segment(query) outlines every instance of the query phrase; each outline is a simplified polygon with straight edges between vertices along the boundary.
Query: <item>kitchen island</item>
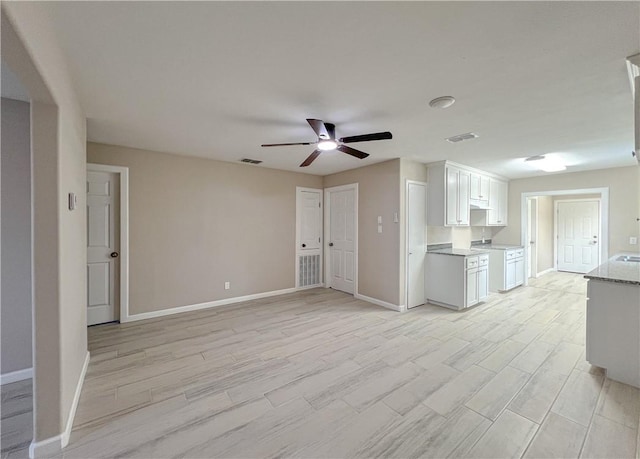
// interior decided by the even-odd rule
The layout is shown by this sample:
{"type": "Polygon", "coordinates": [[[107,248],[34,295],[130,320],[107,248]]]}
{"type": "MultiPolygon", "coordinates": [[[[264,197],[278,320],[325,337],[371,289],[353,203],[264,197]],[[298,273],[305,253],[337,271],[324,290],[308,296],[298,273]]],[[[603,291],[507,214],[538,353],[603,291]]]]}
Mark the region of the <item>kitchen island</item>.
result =
{"type": "Polygon", "coordinates": [[[640,388],[640,262],[635,260],[640,254],[617,254],[606,262],[584,276],[588,280],[587,299],[586,359],[592,364],[605,369],[608,378],[640,388]]]}

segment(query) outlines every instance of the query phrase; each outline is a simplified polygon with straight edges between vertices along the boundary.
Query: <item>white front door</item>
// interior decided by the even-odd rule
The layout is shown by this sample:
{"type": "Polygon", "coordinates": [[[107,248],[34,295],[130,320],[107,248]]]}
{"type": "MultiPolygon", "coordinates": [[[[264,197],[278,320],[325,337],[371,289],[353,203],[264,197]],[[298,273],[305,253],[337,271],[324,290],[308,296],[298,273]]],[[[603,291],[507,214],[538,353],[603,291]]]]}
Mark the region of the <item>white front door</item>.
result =
{"type": "Polygon", "coordinates": [[[421,305],[425,303],[425,270],[426,236],[426,184],[410,182],[407,185],[407,251],[407,307],[410,308],[421,305]]]}
{"type": "Polygon", "coordinates": [[[356,263],[355,251],[356,243],[356,191],[354,187],[336,190],[328,190],[329,198],[329,233],[327,238],[329,249],[329,259],[328,263],[329,271],[329,277],[328,282],[330,287],[344,292],[354,294],[356,263]]]}
{"type": "Polygon", "coordinates": [[[557,203],[557,270],[562,271],[585,273],[597,267],[599,263],[599,255],[600,247],[599,238],[600,218],[599,201],[561,201],[557,203]]]}
{"type": "Polygon", "coordinates": [[[117,174],[108,172],[99,172],[87,171],[87,178],[87,309],[87,323],[91,325],[118,320],[117,269],[119,250],[119,179],[117,174]]]}

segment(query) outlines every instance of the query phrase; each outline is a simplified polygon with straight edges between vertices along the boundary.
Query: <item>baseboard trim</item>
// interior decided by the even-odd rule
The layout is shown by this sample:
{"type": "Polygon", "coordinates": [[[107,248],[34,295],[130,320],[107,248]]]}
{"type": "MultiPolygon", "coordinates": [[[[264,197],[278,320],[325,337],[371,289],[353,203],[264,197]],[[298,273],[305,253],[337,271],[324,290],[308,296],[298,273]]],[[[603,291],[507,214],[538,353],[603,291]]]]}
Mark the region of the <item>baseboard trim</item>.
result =
{"type": "Polygon", "coordinates": [[[72,428],[82,389],[90,359],[90,353],[87,352],[79,378],[76,385],[74,396],[67,421],[65,426],[65,430],[59,435],[38,442],[32,441],[29,448],[29,457],[32,459],[57,455],[68,445],[72,428]]]}
{"type": "Polygon", "coordinates": [[[406,305],[395,305],[391,303],[385,301],[370,297],[357,293],[354,296],[354,297],[361,300],[390,309],[395,311],[402,312],[406,311],[406,305]]]}
{"type": "Polygon", "coordinates": [[[0,385],[3,385],[28,379],[31,379],[33,376],[33,368],[28,368],[24,369],[2,374],[0,376],[0,385]]]}
{"type": "Polygon", "coordinates": [[[257,299],[259,299],[286,294],[308,289],[321,287],[322,285],[284,289],[273,291],[265,292],[243,296],[190,305],[180,306],[161,310],[142,313],[130,315],[120,322],[130,322],[160,317],[176,314],[229,305],[257,299]]]}
{"type": "Polygon", "coordinates": [[[555,268],[551,267],[536,274],[536,278],[541,276],[550,272],[555,272],[556,270],[555,268]]]}

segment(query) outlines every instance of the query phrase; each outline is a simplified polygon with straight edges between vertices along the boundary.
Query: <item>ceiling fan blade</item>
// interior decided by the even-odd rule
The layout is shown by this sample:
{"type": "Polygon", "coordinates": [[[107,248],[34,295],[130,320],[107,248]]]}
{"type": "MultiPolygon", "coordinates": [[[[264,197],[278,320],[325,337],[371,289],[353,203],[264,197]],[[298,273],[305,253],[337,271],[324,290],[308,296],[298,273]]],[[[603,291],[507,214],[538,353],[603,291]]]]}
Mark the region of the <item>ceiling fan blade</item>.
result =
{"type": "Polygon", "coordinates": [[[319,138],[323,139],[327,139],[331,138],[323,121],[315,119],[307,119],[307,121],[319,138]]]}
{"type": "Polygon", "coordinates": [[[341,142],[344,143],[349,143],[369,141],[382,140],[392,139],[392,133],[387,131],[383,132],[361,135],[345,137],[338,140],[341,142]]]}
{"type": "Polygon", "coordinates": [[[363,159],[369,156],[369,154],[352,148],[348,146],[344,145],[340,145],[336,149],[342,152],[353,156],[360,159],[363,159]]]}
{"type": "Polygon", "coordinates": [[[316,149],[310,156],[306,158],[304,162],[299,166],[301,167],[306,167],[310,165],[319,155],[321,152],[321,150],[316,149]]]}
{"type": "Polygon", "coordinates": [[[317,142],[301,142],[299,143],[287,143],[267,144],[263,144],[260,146],[265,147],[286,146],[301,145],[310,145],[317,144],[317,142]]]}

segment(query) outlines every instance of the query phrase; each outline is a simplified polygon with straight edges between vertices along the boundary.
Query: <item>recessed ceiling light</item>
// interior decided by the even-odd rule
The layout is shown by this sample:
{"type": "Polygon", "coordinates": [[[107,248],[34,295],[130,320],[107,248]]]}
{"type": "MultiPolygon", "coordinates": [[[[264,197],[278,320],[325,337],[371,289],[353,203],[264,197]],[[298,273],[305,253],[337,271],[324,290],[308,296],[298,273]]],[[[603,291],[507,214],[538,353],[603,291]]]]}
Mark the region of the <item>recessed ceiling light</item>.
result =
{"type": "Polygon", "coordinates": [[[430,107],[434,108],[443,109],[447,108],[451,106],[455,103],[455,98],[451,96],[444,96],[433,99],[429,103],[430,107]]]}
{"type": "Polygon", "coordinates": [[[329,140],[323,140],[318,143],[318,148],[323,151],[334,150],[337,148],[337,144],[335,141],[329,140]]]}
{"type": "Polygon", "coordinates": [[[545,172],[557,172],[566,170],[566,166],[564,164],[559,158],[555,157],[551,157],[543,155],[537,155],[525,159],[525,162],[530,162],[536,168],[545,172]]]}

